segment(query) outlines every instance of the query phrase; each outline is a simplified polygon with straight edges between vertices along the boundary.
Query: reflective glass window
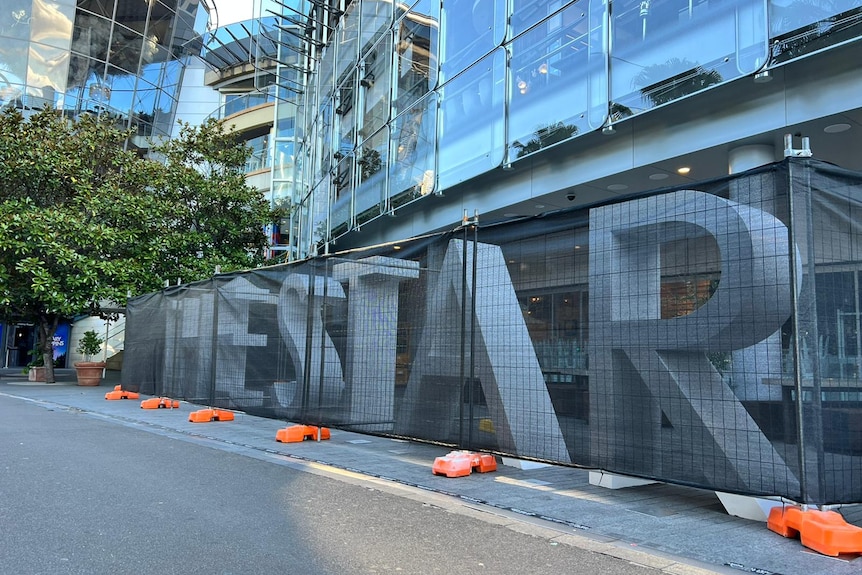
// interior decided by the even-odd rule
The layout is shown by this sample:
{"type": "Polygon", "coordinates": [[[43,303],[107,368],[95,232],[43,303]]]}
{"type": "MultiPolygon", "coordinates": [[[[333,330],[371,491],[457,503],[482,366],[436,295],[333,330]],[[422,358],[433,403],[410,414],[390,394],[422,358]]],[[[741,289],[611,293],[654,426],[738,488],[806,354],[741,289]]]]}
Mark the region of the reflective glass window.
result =
{"type": "Polygon", "coordinates": [[[589,108],[595,99],[606,106],[607,96],[606,60],[601,43],[596,47],[591,46],[591,39],[597,36],[601,42],[601,34],[591,34],[589,0],[580,0],[535,26],[511,42],[508,131],[509,161],[513,160],[590,130],[589,108]]]}
{"type": "Polygon", "coordinates": [[[614,5],[612,21],[611,102],[623,114],[637,113],[734,78],[754,72],[766,63],[767,49],[765,4],[763,0],[740,0],[721,2],[678,0],[622,0],[614,5]]]}
{"type": "Polygon", "coordinates": [[[273,177],[282,180],[289,179],[293,177],[295,150],[295,143],[292,141],[277,141],[274,152],[275,156],[274,161],[274,170],[273,177]]]}
{"type": "Polygon", "coordinates": [[[439,20],[440,4],[440,0],[409,0],[406,2],[399,2],[395,3],[394,8],[395,13],[394,17],[396,20],[409,11],[419,14],[425,14],[427,15],[436,14],[435,19],[439,20]]]}
{"type": "Polygon", "coordinates": [[[359,10],[358,8],[359,2],[355,2],[349,6],[346,12],[343,16],[335,33],[333,44],[336,48],[336,83],[341,83],[344,76],[355,64],[358,60],[359,10]]]}
{"type": "Polygon", "coordinates": [[[432,93],[395,118],[392,130],[392,146],[390,166],[390,206],[396,208],[416,198],[427,195],[434,191],[436,176],[436,139],[437,97],[436,93],[432,93]]]}
{"type": "Polygon", "coordinates": [[[31,106],[38,107],[45,104],[54,104],[56,94],[64,92],[66,88],[66,81],[68,72],[69,56],[68,49],[61,48],[34,43],[30,43],[28,63],[27,82],[30,87],[31,94],[35,94],[42,101],[30,103],[31,106]]]}
{"type": "Polygon", "coordinates": [[[175,29],[177,22],[172,12],[154,4],[146,32],[149,39],[160,46],[170,50],[175,43],[174,38],[175,29]]]}
{"type": "Polygon", "coordinates": [[[103,61],[107,59],[112,25],[110,20],[87,12],[78,11],[74,24],[71,50],[86,57],[103,61]]]}
{"type": "Polygon", "coordinates": [[[111,42],[109,62],[113,66],[127,71],[133,74],[137,74],[141,61],[144,44],[144,38],[140,34],[122,26],[115,26],[111,42]]]}
{"type": "Polygon", "coordinates": [[[506,26],[506,3],[493,0],[476,0],[472,2],[445,2],[442,9],[442,32],[444,36],[441,42],[440,69],[442,81],[446,81],[468,67],[496,47],[500,46],[504,37],[506,26]]]}
{"type": "Polygon", "coordinates": [[[27,41],[4,38],[0,45],[0,106],[20,102],[23,106],[24,86],[27,74],[28,46],[27,41]]]}
{"type": "Polygon", "coordinates": [[[36,23],[32,17],[32,0],[4,0],[3,4],[3,8],[0,12],[0,30],[3,38],[26,40],[31,37],[30,26],[36,23]]]}
{"type": "Polygon", "coordinates": [[[322,97],[327,97],[334,87],[335,75],[334,77],[336,54],[337,51],[335,45],[330,45],[323,51],[317,71],[317,78],[319,85],[319,91],[322,97]]]}
{"type": "Polygon", "coordinates": [[[360,137],[364,138],[376,132],[386,124],[390,116],[392,65],[392,34],[386,34],[365,57],[360,66],[360,72],[359,83],[362,94],[363,108],[363,115],[361,119],[360,137]]]}
{"type": "Polygon", "coordinates": [[[362,0],[360,3],[360,56],[365,54],[374,44],[378,38],[390,28],[393,16],[393,3],[388,0],[362,0]]]}
{"type": "Polygon", "coordinates": [[[385,127],[365,141],[359,151],[359,155],[357,159],[357,186],[354,191],[356,223],[361,224],[380,214],[380,208],[386,196],[387,184],[389,145],[389,129],[385,127]]]}
{"type": "Polygon", "coordinates": [[[410,11],[396,24],[396,69],[397,81],[393,98],[395,115],[410,107],[419,99],[435,87],[437,79],[437,62],[439,23],[439,4],[437,4],[437,12],[426,14],[410,11]]]}
{"type": "Polygon", "coordinates": [[[512,37],[517,36],[549,16],[557,12],[572,0],[513,0],[513,9],[510,21],[512,37]]]}
{"type": "Polygon", "coordinates": [[[77,3],[78,8],[109,19],[113,17],[115,4],[114,0],[78,0],[77,3]]]}
{"type": "MultiPolygon", "coordinates": [[[[74,6],[43,2],[33,2],[32,12],[27,18],[31,27],[30,41],[68,50],[72,39],[75,10],[74,6]]],[[[11,27],[7,28],[0,22],[0,30],[6,30],[16,36],[16,30],[24,28],[20,21],[25,19],[20,10],[16,13],[13,9],[11,14],[13,22],[11,27]]],[[[1,14],[0,21],[5,17],[1,14]]]]}
{"type": "Polygon", "coordinates": [[[783,62],[841,42],[862,35],[862,4],[857,0],[838,2],[831,0],[809,0],[805,2],[793,2],[777,0],[769,0],[768,10],[770,38],[772,42],[772,56],[778,62],[783,62]]]}
{"type": "Polygon", "coordinates": [[[109,65],[107,77],[103,83],[90,83],[90,92],[94,94],[102,89],[104,98],[104,105],[110,108],[127,112],[133,111],[153,114],[155,99],[145,108],[135,107],[135,97],[136,88],[143,88],[146,84],[142,82],[140,87],[138,87],[138,78],[122,69],[109,65]]]}
{"type": "Polygon", "coordinates": [[[354,177],[354,156],[346,156],[341,159],[333,169],[332,178],[333,200],[331,210],[331,226],[333,236],[342,234],[349,230],[351,223],[352,208],[354,177]]]}
{"type": "Polygon", "coordinates": [[[329,199],[329,184],[328,180],[318,185],[313,191],[310,204],[311,218],[310,240],[312,244],[325,240],[329,235],[328,231],[329,199]]]}
{"type": "Polygon", "coordinates": [[[337,149],[342,156],[352,153],[356,143],[356,131],[358,119],[356,112],[356,103],[355,74],[347,78],[343,85],[339,87],[336,93],[335,108],[335,127],[338,140],[337,149]]]}
{"type": "Polygon", "coordinates": [[[316,126],[317,130],[317,135],[320,140],[318,151],[320,158],[320,167],[321,173],[328,173],[332,165],[338,159],[333,157],[335,153],[333,142],[333,101],[330,99],[321,107],[316,126]]]}
{"type": "Polygon", "coordinates": [[[498,49],[442,87],[440,117],[438,122],[439,136],[439,174],[438,185],[442,190],[499,166],[503,158],[504,148],[505,50],[498,49]]]}

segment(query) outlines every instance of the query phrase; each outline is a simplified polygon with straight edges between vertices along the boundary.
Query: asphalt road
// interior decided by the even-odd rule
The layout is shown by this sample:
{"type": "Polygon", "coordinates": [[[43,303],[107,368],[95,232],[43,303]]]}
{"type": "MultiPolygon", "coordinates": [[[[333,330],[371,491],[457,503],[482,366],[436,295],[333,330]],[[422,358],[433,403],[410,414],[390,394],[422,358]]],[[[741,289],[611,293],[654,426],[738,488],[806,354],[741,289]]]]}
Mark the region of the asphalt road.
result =
{"type": "Polygon", "coordinates": [[[326,471],[311,473],[272,461],[215,448],[202,443],[141,430],[72,410],[56,410],[0,395],[0,574],[250,574],[254,573],[343,575],[388,573],[409,574],[595,574],[656,575],[659,571],[555,541],[545,530],[458,503],[446,504],[439,494],[384,487],[376,481],[326,471]]]}

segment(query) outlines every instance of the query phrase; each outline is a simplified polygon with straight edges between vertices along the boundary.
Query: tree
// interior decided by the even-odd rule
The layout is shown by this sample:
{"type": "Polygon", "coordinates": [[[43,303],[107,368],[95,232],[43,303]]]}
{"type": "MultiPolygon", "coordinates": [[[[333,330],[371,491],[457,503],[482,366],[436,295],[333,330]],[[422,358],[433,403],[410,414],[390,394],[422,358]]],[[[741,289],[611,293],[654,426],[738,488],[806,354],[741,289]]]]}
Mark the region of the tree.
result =
{"type": "Polygon", "coordinates": [[[212,121],[199,129],[184,126],[180,138],[158,148],[167,163],[142,158],[129,143],[131,132],[118,128],[114,119],[85,114],[72,120],[49,108],[26,117],[13,108],[0,112],[0,317],[33,322],[38,328],[38,349],[43,355],[47,381],[54,381],[52,339],[60,321],[84,314],[105,316],[105,302],[123,306],[129,293],[137,295],[160,288],[165,279],[179,277],[191,281],[210,276],[217,264],[227,271],[261,264],[266,240],[262,228],[275,217],[258,191],[245,185],[241,169],[250,150],[237,143],[233,135],[212,121]]]}

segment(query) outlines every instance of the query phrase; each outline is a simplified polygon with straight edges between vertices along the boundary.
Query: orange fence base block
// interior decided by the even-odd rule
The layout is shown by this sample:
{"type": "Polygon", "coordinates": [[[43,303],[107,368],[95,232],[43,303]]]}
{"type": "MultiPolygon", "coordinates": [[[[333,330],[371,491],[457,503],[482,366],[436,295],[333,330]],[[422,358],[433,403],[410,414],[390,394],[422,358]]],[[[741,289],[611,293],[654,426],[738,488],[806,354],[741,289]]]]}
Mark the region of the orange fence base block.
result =
{"type": "Polygon", "coordinates": [[[301,442],[307,439],[312,440],[317,440],[319,435],[320,440],[328,440],[331,436],[329,428],[304,425],[294,425],[278,430],[276,434],[276,441],[286,443],[301,442]]]}
{"type": "Polygon", "coordinates": [[[474,470],[481,473],[496,471],[497,467],[496,459],[492,456],[488,454],[482,454],[466,451],[453,451],[445,456],[436,458],[433,465],[432,470],[435,475],[444,475],[451,478],[470,475],[474,470]]]}
{"type": "Polygon", "coordinates": [[[217,409],[202,409],[190,413],[189,421],[194,423],[218,421],[234,421],[234,413],[230,411],[217,409]]]}
{"type": "Polygon", "coordinates": [[[139,398],[139,393],[122,390],[120,385],[116,385],[113,391],[106,393],[105,398],[107,400],[137,399],[139,398]]]}
{"type": "Polygon", "coordinates": [[[179,401],[164,397],[157,398],[152,398],[141,401],[141,409],[158,409],[162,408],[167,409],[179,409],[179,401]]]}
{"type": "Polygon", "coordinates": [[[825,555],[836,556],[843,554],[862,554],[862,528],[847,523],[839,513],[832,511],[821,511],[813,509],[804,510],[797,506],[775,507],[771,510],[768,518],[767,527],[771,530],[785,537],[795,537],[799,535],[802,545],[825,555]]]}

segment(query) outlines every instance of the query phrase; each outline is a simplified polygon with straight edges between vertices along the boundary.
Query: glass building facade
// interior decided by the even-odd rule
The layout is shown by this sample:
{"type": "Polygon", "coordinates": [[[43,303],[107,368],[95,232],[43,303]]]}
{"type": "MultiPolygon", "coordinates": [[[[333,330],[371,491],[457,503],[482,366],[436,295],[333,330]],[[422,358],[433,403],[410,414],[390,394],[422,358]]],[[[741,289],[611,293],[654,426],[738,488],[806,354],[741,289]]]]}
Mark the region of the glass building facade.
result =
{"type": "MultiPolygon", "coordinates": [[[[308,73],[300,76],[302,93],[289,93],[290,120],[275,131],[283,149],[290,147],[289,162],[276,158],[274,170],[290,187],[283,192],[295,204],[289,240],[295,257],[330,251],[332,241],[351,248],[363,242],[343,237],[381,216],[440,210],[441,202],[404,211],[408,203],[481,184],[486,198],[497,193],[499,201],[473,203],[498,207],[561,189],[539,184],[528,194],[508,198],[488,176],[502,168],[517,170],[554,156],[543,152],[575,139],[629,125],[644,115],[672,125],[673,103],[697,93],[751,79],[770,80],[770,71],[809,55],[855,42],[861,34],[859,1],[805,3],[756,0],[574,0],[529,0],[460,2],[425,0],[404,3],[370,0],[306,4],[304,9],[283,10],[283,17],[306,22],[306,38],[284,51],[300,59],[308,73]]],[[[424,230],[413,225],[410,234],[440,229],[430,220],[424,230]]]]}
{"type": "Polygon", "coordinates": [[[5,0],[0,11],[0,106],[10,105],[30,109],[51,105],[72,115],[84,112],[115,115],[125,126],[137,128],[140,138],[136,143],[143,145],[146,137],[171,135],[185,59],[210,20],[207,2],[186,0],[5,0]]]}

